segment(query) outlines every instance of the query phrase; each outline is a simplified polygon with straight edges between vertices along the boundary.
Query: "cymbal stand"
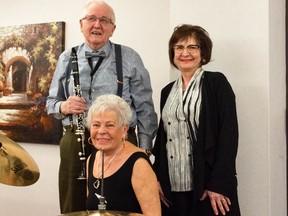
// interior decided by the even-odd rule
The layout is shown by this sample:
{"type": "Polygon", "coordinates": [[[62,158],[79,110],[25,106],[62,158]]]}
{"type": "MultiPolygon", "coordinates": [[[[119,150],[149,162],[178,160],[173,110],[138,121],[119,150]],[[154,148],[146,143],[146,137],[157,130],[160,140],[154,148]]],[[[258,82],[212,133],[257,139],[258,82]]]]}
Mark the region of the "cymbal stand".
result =
{"type": "Polygon", "coordinates": [[[102,172],[101,187],[101,196],[99,196],[99,202],[100,202],[98,206],[98,210],[103,213],[104,212],[106,211],[106,201],[104,195],[104,148],[102,148],[102,172]]]}

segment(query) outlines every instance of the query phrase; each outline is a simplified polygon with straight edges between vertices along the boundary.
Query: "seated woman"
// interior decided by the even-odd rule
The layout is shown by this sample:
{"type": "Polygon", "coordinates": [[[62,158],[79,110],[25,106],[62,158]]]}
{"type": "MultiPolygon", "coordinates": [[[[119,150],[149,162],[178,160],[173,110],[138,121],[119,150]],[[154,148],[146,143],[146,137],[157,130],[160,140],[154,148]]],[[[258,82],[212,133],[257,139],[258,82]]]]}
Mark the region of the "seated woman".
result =
{"type": "Polygon", "coordinates": [[[160,216],[161,212],[160,201],[156,176],[152,168],[149,158],[142,149],[125,140],[129,126],[129,122],[131,118],[132,114],[130,107],[123,99],[115,95],[103,95],[98,97],[88,111],[87,121],[87,125],[90,130],[90,135],[89,142],[98,150],[91,154],[87,160],[87,200],[86,205],[88,210],[98,210],[99,198],[101,195],[105,198],[106,210],[130,212],[138,213],[149,216],[160,216]],[[105,186],[101,191],[103,178],[105,186]]]}

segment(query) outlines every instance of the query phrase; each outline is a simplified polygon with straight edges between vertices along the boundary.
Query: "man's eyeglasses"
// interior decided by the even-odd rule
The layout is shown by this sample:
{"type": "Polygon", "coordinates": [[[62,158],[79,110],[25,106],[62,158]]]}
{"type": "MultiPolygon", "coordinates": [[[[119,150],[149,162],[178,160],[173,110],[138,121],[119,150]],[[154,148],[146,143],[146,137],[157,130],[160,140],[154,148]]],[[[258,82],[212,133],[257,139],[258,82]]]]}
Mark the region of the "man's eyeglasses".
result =
{"type": "Polygon", "coordinates": [[[95,23],[98,19],[100,23],[100,24],[105,25],[110,24],[108,23],[114,24],[111,19],[110,19],[106,17],[99,17],[99,18],[93,15],[88,15],[83,18],[81,19],[83,20],[85,19],[86,20],[90,23],[95,23]]]}
{"type": "MultiPolygon", "coordinates": [[[[193,53],[197,52],[198,49],[201,48],[199,45],[188,45],[186,48],[189,53],[193,53]]],[[[183,45],[174,45],[173,48],[174,48],[174,52],[178,54],[183,52],[185,48],[183,45]]]]}

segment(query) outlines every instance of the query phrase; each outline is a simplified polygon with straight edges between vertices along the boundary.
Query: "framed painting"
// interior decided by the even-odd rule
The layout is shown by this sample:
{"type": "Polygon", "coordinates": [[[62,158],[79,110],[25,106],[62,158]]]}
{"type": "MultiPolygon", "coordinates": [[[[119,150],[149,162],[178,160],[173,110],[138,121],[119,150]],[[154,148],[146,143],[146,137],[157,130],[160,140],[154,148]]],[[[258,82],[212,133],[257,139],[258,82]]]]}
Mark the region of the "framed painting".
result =
{"type": "Polygon", "coordinates": [[[45,107],[50,85],[56,65],[59,56],[64,49],[65,31],[65,22],[52,22],[50,23],[31,24],[25,25],[0,27],[0,133],[8,137],[17,142],[57,144],[62,134],[62,128],[60,122],[47,114],[45,107]]]}

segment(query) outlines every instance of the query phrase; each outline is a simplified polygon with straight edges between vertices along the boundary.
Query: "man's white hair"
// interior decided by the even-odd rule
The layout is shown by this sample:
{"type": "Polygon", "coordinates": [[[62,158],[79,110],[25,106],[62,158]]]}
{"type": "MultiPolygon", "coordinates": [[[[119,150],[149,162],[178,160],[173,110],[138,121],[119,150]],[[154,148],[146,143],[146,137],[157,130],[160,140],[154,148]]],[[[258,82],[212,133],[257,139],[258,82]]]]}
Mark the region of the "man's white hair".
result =
{"type": "Polygon", "coordinates": [[[85,17],[87,14],[87,10],[89,6],[93,4],[98,5],[103,5],[107,7],[111,12],[112,17],[111,18],[113,23],[115,24],[116,20],[114,11],[113,9],[109,4],[102,0],[88,0],[85,4],[84,6],[83,13],[81,18],[85,17]]]}

